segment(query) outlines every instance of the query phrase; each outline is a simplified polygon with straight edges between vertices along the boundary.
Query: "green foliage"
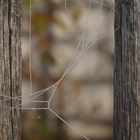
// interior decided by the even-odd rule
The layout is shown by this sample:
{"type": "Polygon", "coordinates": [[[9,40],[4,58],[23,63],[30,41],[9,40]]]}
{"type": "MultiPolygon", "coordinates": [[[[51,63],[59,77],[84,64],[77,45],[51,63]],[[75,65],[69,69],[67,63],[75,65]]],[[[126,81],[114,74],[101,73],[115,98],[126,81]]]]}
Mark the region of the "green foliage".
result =
{"type": "Polygon", "coordinates": [[[34,118],[30,118],[29,124],[31,128],[28,130],[25,129],[27,128],[23,128],[22,132],[23,132],[22,136],[22,140],[71,140],[65,128],[62,124],[58,125],[57,124],[54,119],[53,122],[49,121],[48,120],[47,122],[45,117],[36,118],[35,116],[34,118]]]}
{"type": "Polygon", "coordinates": [[[26,6],[30,6],[30,4],[33,4],[33,0],[23,0],[23,4],[26,6]]]}

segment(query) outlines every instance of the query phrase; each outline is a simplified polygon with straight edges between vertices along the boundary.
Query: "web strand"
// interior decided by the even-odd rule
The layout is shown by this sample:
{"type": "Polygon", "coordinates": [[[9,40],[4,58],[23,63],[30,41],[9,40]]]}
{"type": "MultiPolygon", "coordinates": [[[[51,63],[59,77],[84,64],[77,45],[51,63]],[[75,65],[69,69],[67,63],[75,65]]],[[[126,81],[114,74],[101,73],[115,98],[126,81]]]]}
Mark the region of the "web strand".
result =
{"type": "Polygon", "coordinates": [[[32,76],[32,0],[30,0],[29,13],[30,13],[29,16],[29,27],[30,25],[29,32],[29,66],[30,80],[30,91],[31,95],[33,91],[32,83],[33,85],[32,76]]]}
{"type": "MultiPolygon", "coordinates": [[[[56,85],[58,85],[56,84],[62,80],[58,80],[56,83],[49,87],[39,91],[37,91],[32,94],[33,93],[28,93],[28,95],[23,95],[22,97],[29,97],[33,95],[33,96],[36,95],[40,94],[41,92],[41,94],[44,93],[55,86],[56,85]]],[[[103,35],[99,36],[99,39],[91,41],[90,40],[87,46],[89,46],[85,49],[87,50],[91,47],[93,47],[91,46],[95,43],[97,43],[95,42],[103,38],[108,35],[110,35],[108,34],[111,32],[107,33],[103,35]],[[92,45],[90,45],[91,43],[92,45]]],[[[3,95],[0,94],[0,96],[11,99],[16,99],[21,97],[21,96],[15,97],[11,97],[3,95]]],[[[68,71],[70,69],[66,69],[66,71],[64,73],[68,71]]],[[[111,12],[108,13],[111,13],[113,9],[115,7],[113,7],[111,11],[111,12]]],[[[73,62],[73,60],[76,60],[73,58],[71,59],[72,61],[73,62]]],[[[77,45],[80,46],[80,45],[81,44],[77,45]]],[[[119,27],[116,29],[117,30],[119,27]]],[[[69,63],[72,64],[73,64],[73,63],[69,63]]],[[[84,48],[83,50],[85,50],[84,48]]],[[[71,66],[70,64],[69,66],[71,66]]],[[[81,51],[80,52],[81,54],[81,51]]]]}
{"type": "MultiPolygon", "coordinates": [[[[94,42],[97,43],[95,42],[99,40],[99,39],[95,40],[93,39],[91,40],[85,39],[84,34],[85,36],[85,32],[84,30],[81,36],[81,40],[80,38],[79,44],[78,44],[76,49],[75,52],[77,52],[72,58],[70,61],[69,66],[68,64],[67,68],[64,73],[60,79],[55,83],[51,86],[47,88],[45,88],[39,91],[37,91],[33,93],[31,92],[26,95],[23,95],[22,97],[25,98],[23,97],[28,97],[40,94],[40,93],[44,93],[55,86],[55,85],[62,80],[59,80],[64,78],[62,78],[64,74],[65,75],[66,75],[65,72],[67,73],[68,70],[69,72],[69,69],[68,68],[71,67],[72,63],[73,65],[73,61],[77,58],[75,58],[77,55],[77,53],[80,53],[87,47],[83,47],[85,48],[81,50],[80,47],[83,40],[87,40],[89,42],[88,45],[85,46],[90,46],[85,50],[87,50],[91,47],[93,47],[89,44],[94,44],[94,42]]],[[[108,14],[107,18],[108,17],[109,17],[114,9],[115,6],[114,5],[108,14]]],[[[11,99],[12,98],[13,99],[17,98],[17,97],[11,97],[3,95],[0,94],[0,96],[5,97],[11,99]]],[[[103,38],[103,37],[109,35],[110,31],[109,33],[104,34],[106,35],[101,35],[102,37],[99,36],[100,39],[104,39],[103,38]]],[[[120,27],[116,27],[118,28],[114,30],[116,30],[120,27]]],[[[99,6],[102,7],[102,4],[99,6]]],[[[19,97],[18,98],[21,97],[21,96],[17,96],[19,97]]],[[[94,30],[96,29],[95,27],[94,30]]],[[[116,10],[115,12],[117,12],[116,10]]]]}
{"type": "Polygon", "coordinates": [[[91,140],[82,133],[73,127],[61,117],[54,111],[51,109],[48,110],[51,112],[59,119],[66,125],[70,128],[75,132],[85,139],[86,140],[91,140]]]}
{"type": "MultiPolygon", "coordinates": [[[[28,110],[44,110],[49,111],[53,114],[59,119],[66,125],[82,137],[87,140],[91,140],[82,133],[78,131],[78,130],[74,128],[67,122],[54,111],[51,107],[51,102],[55,94],[60,83],[74,66],[76,64],[79,62],[81,57],[83,57],[90,48],[95,46],[95,43],[110,34],[110,32],[103,34],[95,34],[99,37],[95,41],[92,37],[92,39],[86,39],[87,32],[86,27],[87,29],[88,16],[91,6],[92,1],[90,0],[89,1],[86,19],[85,21],[84,28],[82,32],[82,34],[75,50],[75,54],[73,56],[70,60],[64,72],[58,81],[49,87],[43,89],[35,92],[33,94],[33,90],[32,85],[33,84],[32,77],[32,0],[30,0],[30,5],[29,9],[30,17],[30,23],[29,38],[29,42],[30,46],[29,53],[30,77],[30,93],[26,95],[21,96],[11,97],[3,95],[0,94],[0,96],[4,98],[0,103],[3,102],[5,102],[9,100],[21,100],[19,101],[25,100],[26,103],[40,103],[44,102],[48,103],[48,107],[41,108],[27,107],[22,107],[22,103],[18,104],[13,107],[9,107],[11,108],[7,111],[3,113],[1,117],[3,117],[10,111],[15,109],[28,110]],[[51,95],[51,97],[47,100],[49,101],[44,101],[34,100],[38,97],[45,93],[48,94],[49,92],[47,91],[52,90],[51,95]]],[[[101,0],[99,9],[99,13],[98,13],[96,18],[98,19],[99,15],[100,16],[103,5],[104,0],[101,0]]],[[[99,20],[98,21],[97,19],[92,28],[92,30],[95,32],[97,29],[97,25],[99,20]]],[[[107,16],[107,18],[110,17],[110,16],[113,11],[115,6],[113,6],[109,12],[107,16]]],[[[67,0],[65,0],[65,11],[67,11],[67,0]]],[[[116,30],[118,30],[119,27],[115,29],[116,30]]]]}

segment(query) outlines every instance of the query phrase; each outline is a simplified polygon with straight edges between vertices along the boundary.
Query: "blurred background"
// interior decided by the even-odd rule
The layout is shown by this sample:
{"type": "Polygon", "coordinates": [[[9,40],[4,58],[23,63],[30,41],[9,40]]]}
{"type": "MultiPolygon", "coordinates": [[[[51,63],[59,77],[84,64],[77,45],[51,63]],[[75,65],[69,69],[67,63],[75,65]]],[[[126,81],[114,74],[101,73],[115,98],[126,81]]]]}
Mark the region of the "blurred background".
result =
{"type": "MultiPolygon", "coordinates": [[[[81,38],[85,40],[78,46],[85,49],[90,45],[90,47],[83,55],[82,52],[78,59],[74,58],[74,64],[60,83],[51,101],[51,107],[56,114],[63,118],[74,130],[68,126],[51,112],[47,110],[38,110],[36,108],[41,106],[43,108],[47,107],[47,103],[40,104],[40,102],[36,103],[28,102],[23,97],[22,104],[23,108],[34,108],[36,109],[27,109],[22,111],[22,140],[85,140],[78,132],[80,132],[86,136],[91,140],[112,140],[112,127],[113,105],[113,91],[112,87],[113,69],[114,29],[114,4],[113,0],[91,0],[91,5],[89,6],[89,0],[32,0],[31,3],[32,8],[31,13],[32,29],[30,26],[30,0],[23,0],[24,5],[23,9],[22,42],[23,78],[22,93],[24,97],[30,93],[31,75],[32,77],[32,87],[34,92],[47,88],[57,82],[64,74],[69,63],[73,56],[78,56],[81,50],[75,51],[81,38]],[[30,42],[30,28],[32,34],[31,43],[30,42]]],[[[36,101],[48,101],[52,94],[53,88],[49,88],[51,89],[37,97],[36,101]]]]}

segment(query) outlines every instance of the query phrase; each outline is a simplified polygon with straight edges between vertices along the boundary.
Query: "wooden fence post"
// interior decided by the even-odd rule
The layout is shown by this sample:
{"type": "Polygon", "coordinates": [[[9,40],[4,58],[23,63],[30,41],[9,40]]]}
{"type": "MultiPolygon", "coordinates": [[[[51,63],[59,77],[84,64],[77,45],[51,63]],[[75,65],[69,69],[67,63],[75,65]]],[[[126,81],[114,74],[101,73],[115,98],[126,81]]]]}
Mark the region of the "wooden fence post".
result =
{"type": "Polygon", "coordinates": [[[20,103],[20,101],[12,99],[8,101],[4,101],[4,100],[9,98],[3,97],[1,95],[14,97],[15,96],[20,96],[21,94],[21,22],[22,4],[22,0],[0,0],[0,99],[0,140],[20,140],[21,136],[21,131],[20,126],[21,128],[20,121],[20,110],[16,109],[11,110],[11,107],[13,107],[20,103]],[[2,103],[1,101],[2,99],[3,101],[2,103]]]}
{"type": "Polygon", "coordinates": [[[138,13],[140,7],[139,6],[139,0],[116,0],[115,26],[115,28],[119,28],[118,29],[115,33],[115,59],[114,80],[114,136],[113,140],[138,140],[140,139],[138,135],[138,127],[139,123],[138,118],[139,106],[138,95],[139,91],[138,88],[140,87],[139,83],[138,70],[139,72],[138,65],[138,54],[140,55],[138,51],[139,50],[138,46],[139,34],[138,36],[140,29],[139,22],[140,16],[138,13]]]}

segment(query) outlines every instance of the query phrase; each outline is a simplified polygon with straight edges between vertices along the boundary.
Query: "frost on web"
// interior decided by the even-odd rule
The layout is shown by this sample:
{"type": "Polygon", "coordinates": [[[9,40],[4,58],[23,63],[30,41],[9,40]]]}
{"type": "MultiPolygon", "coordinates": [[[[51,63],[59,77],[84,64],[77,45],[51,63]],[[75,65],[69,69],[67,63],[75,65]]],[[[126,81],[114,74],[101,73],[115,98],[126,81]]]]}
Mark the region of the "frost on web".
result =
{"type": "MultiPolygon", "coordinates": [[[[110,120],[111,107],[108,115],[105,110],[113,104],[107,101],[112,99],[110,81],[111,81],[112,65],[111,58],[113,54],[113,21],[114,5],[113,1],[105,0],[73,0],[55,1],[53,6],[59,5],[61,10],[56,10],[50,9],[49,5],[50,3],[37,2],[31,1],[27,8],[29,12],[26,16],[29,14],[28,19],[29,27],[27,23],[23,23],[23,27],[28,33],[28,41],[23,41],[23,59],[30,64],[29,65],[23,64],[25,76],[29,77],[29,83],[23,81],[24,92],[22,97],[8,97],[1,94],[1,100],[9,107],[8,101],[13,100],[22,100],[22,104],[18,104],[8,109],[7,112],[12,109],[31,110],[44,110],[52,114],[75,133],[80,137],[80,136],[87,140],[89,140],[92,136],[81,126],[81,130],[74,126],[75,124],[75,120],[79,123],[77,120],[84,120],[82,125],[85,127],[88,123],[89,120],[102,120],[102,116],[110,120]],[[47,14],[46,15],[40,10],[54,13],[54,17],[47,14]],[[37,74],[42,72],[44,74],[39,77],[37,74]],[[103,115],[98,112],[101,107],[103,115]],[[29,89],[25,93],[25,87],[29,87],[29,89]],[[44,24],[49,27],[41,28],[44,24]],[[51,40],[53,40],[54,44],[50,44],[51,40]],[[50,18],[48,22],[47,23],[46,18],[50,18]],[[41,43],[38,48],[37,43],[41,43]],[[100,86],[96,84],[101,82],[100,86]],[[49,36],[45,34],[49,32],[49,36]],[[27,50],[24,46],[28,46],[27,50]],[[37,90],[39,86],[41,90],[37,90]],[[106,53],[110,54],[107,57],[106,53]],[[32,13],[36,11],[35,15],[32,13]],[[107,39],[107,43],[104,43],[107,39]],[[52,48],[44,47],[48,46],[52,48]],[[53,66],[52,63],[56,63],[53,66]],[[46,54],[48,55],[46,59],[46,54]],[[41,85],[36,86],[41,83],[41,85]],[[39,20],[35,19],[39,18],[39,20]]],[[[2,115],[6,115],[5,111],[2,115]]],[[[94,130],[94,127],[90,129],[94,130]]],[[[92,131],[93,134],[97,134],[92,131]]]]}

